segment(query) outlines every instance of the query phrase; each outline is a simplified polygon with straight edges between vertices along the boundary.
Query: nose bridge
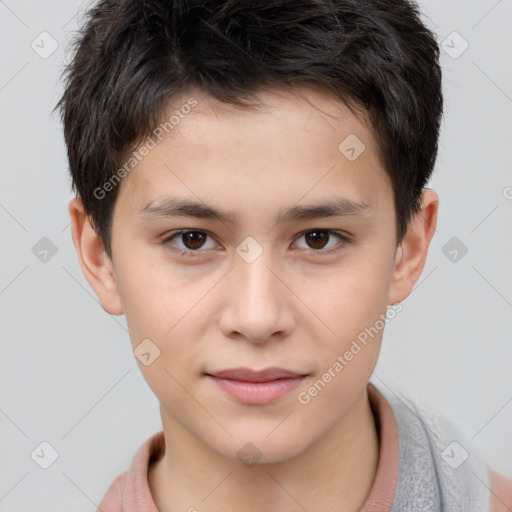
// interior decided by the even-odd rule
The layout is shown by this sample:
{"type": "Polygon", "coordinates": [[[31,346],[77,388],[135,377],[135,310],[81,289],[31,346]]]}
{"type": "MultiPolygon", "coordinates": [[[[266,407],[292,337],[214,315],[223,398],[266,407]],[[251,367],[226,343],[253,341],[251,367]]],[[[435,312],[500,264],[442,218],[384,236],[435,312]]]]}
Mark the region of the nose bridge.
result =
{"type": "Polygon", "coordinates": [[[274,273],[269,269],[272,268],[272,258],[269,250],[263,252],[252,261],[240,257],[235,265],[235,270],[233,278],[237,280],[237,295],[240,300],[236,302],[240,308],[247,308],[246,314],[250,314],[255,318],[259,315],[263,316],[268,314],[276,308],[279,304],[278,296],[280,292],[275,282],[276,280],[274,273]]]}
{"type": "Polygon", "coordinates": [[[237,264],[235,273],[241,284],[240,291],[244,296],[247,295],[246,300],[248,303],[252,301],[262,301],[268,303],[276,299],[276,294],[277,290],[275,284],[276,279],[274,273],[270,270],[272,266],[271,258],[267,255],[262,254],[254,261],[249,263],[242,259],[237,264]]]}
{"type": "Polygon", "coordinates": [[[249,293],[250,296],[254,296],[256,300],[261,299],[260,295],[270,291],[271,285],[275,279],[275,277],[271,270],[273,263],[272,252],[271,248],[267,246],[264,247],[254,238],[248,235],[239,245],[236,250],[237,255],[235,259],[235,278],[241,282],[241,292],[245,288],[249,293]]]}
{"type": "Polygon", "coordinates": [[[275,275],[272,260],[271,250],[260,250],[249,241],[247,247],[243,243],[238,247],[233,270],[230,274],[228,298],[223,315],[223,321],[222,326],[227,336],[236,332],[253,341],[263,341],[274,333],[288,330],[293,316],[290,311],[285,289],[275,275]]]}

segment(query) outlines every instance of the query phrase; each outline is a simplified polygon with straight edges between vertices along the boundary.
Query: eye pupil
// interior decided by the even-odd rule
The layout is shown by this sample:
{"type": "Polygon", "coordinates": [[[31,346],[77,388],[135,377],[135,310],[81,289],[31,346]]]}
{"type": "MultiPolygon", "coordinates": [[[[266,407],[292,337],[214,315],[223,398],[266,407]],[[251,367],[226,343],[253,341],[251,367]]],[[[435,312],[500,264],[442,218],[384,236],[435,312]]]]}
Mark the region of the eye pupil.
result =
{"type": "Polygon", "coordinates": [[[187,232],[182,234],[182,239],[184,243],[187,248],[192,249],[198,249],[204,244],[205,234],[201,232],[187,232]]]}
{"type": "Polygon", "coordinates": [[[327,244],[329,238],[329,234],[325,231],[311,231],[313,232],[306,233],[305,236],[307,240],[308,245],[315,249],[319,249],[323,247],[327,244]]]}

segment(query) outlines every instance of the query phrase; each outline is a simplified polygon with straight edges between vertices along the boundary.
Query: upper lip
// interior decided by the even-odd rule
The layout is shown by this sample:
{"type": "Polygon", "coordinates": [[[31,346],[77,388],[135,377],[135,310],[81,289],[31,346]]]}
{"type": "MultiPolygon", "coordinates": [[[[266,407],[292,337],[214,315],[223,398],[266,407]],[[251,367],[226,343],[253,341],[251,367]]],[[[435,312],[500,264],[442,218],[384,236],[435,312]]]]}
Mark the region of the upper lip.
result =
{"type": "Polygon", "coordinates": [[[273,367],[268,368],[258,371],[247,368],[238,368],[228,369],[216,372],[208,373],[206,374],[214,377],[251,382],[267,382],[282,378],[295,378],[304,376],[304,374],[299,373],[281,368],[273,367]]]}

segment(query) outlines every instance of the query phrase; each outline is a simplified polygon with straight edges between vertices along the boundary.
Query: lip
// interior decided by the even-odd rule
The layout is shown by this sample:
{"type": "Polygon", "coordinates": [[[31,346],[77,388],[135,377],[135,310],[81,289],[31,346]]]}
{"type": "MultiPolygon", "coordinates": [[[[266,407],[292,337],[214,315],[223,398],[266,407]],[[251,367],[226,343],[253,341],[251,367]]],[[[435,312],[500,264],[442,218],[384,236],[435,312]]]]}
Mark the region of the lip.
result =
{"type": "Polygon", "coordinates": [[[268,382],[283,378],[294,378],[304,376],[304,374],[277,367],[271,367],[258,371],[243,367],[228,369],[216,372],[208,373],[206,374],[219,378],[250,382],[268,382]]]}
{"type": "Polygon", "coordinates": [[[242,403],[257,405],[261,405],[275,402],[296,388],[304,379],[307,375],[280,368],[273,367],[258,371],[247,368],[237,368],[224,370],[212,373],[206,373],[205,375],[231,397],[242,403]]]}

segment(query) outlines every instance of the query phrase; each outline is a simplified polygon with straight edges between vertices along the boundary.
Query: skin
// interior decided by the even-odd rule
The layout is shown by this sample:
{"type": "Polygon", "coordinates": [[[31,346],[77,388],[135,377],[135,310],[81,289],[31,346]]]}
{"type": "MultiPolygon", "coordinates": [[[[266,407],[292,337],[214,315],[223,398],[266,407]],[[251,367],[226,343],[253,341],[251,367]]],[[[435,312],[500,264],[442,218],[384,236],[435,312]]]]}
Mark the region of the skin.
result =
{"type": "Polygon", "coordinates": [[[396,245],[393,191],[367,122],[325,92],[303,87],[293,93],[274,90],[260,93],[266,108],[256,112],[221,103],[194,90],[199,105],[124,178],[113,215],[112,260],[107,257],[78,199],[71,200],[72,235],[82,270],[108,314],[126,314],[133,350],[148,337],[160,350],[160,356],[147,367],[137,360],[143,376],[159,400],[166,447],[164,455],[149,469],[149,485],[156,504],[161,512],[240,510],[248,511],[359,510],[371,488],[378,462],[379,441],[367,394],[367,384],[378,359],[382,330],[307,404],[298,402],[298,393],[308,389],[345,353],[361,331],[375,324],[388,307],[406,299],[421,274],[437,221],[438,197],[434,190],[424,189],[421,209],[412,219],[402,244],[396,245]],[[247,405],[232,399],[209,380],[203,373],[242,366],[259,370],[273,365],[308,375],[300,387],[270,405],[247,405]],[[233,214],[238,220],[230,225],[217,220],[180,217],[143,218],[137,211],[170,195],[203,202],[233,214]],[[296,205],[314,204],[337,197],[366,202],[370,206],[364,215],[275,222],[277,213],[296,205]],[[351,162],[337,148],[349,134],[355,134],[367,147],[357,159],[351,162]],[[264,251],[254,262],[248,264],[235,250],[250,235],[264,251]],[[163,244],[163,237],[186,228],[207,232],[202,246],[180,236],[163,244]],[[248,441],[257,447],[262,458],[249,468],[238,459],[237,453],[248,441]],[[315,244],[310,233],[316,229],[335,231],[315,244]],[[196,256],[181,256],[170,248],[195,251],[196,256]],[[349,244],[336,237],[337,231],[351,236],[349,244]]]}

